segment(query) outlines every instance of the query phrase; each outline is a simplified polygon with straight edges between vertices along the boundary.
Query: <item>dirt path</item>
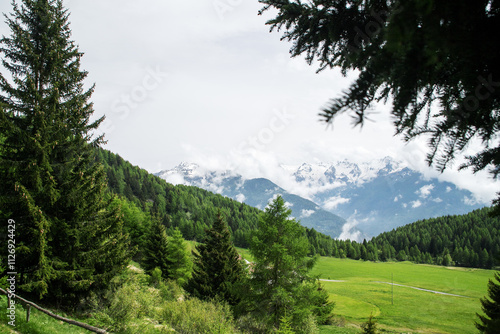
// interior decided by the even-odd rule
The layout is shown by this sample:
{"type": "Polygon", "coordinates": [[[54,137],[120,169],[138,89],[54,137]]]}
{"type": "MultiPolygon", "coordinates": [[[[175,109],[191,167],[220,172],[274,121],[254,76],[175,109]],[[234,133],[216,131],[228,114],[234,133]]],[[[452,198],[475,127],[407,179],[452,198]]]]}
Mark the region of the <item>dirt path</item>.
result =
{"type": "Polygon", "coordinates": [[[443,295],[458,297],[467,298],[471,298],[471,297],[453,294],[442,292],[426,289],[415,287],[404,285],[394,283],[386,282],[376,281],[372,283],[376,283],[385,284],[391,285],[392,284],[396,286],[405,287],[417,290],[433,293],[443,295]]]}
{"type": "MultiPolygon", "coordinates": [[[[437,291],[426,289],[415,287],[399,284],[387,282],[378,281],[374,281],[370,283],[374,283],[385,284],[391,285],[409,288],[426,292],[443,295],[450,296],[465,298],[473,298],[471,297],[454,294],[437,291]]],[[[337,283],[347,282],[344,280],[334,280],[320,279],[320,281],[331,282],[339,282],[337,283]]]]}

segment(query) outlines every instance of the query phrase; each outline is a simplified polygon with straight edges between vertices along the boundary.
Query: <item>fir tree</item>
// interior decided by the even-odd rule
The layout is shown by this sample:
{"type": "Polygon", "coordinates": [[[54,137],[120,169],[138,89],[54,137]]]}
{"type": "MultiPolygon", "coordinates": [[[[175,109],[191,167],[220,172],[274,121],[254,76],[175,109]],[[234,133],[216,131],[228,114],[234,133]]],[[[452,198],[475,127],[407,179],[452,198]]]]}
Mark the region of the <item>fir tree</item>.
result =
{"type": "Polygon", "coordinates": [[[204,243],[197,245],[196,252],[193,252],[194,258],[194,268],[192,277],[187,285],[186,290],[199,299],[208,300],[216,298],[226,301],[231,305],[235,305],[239,301],[233,290],[234,285],[241,278],[243,271],[238,254],[231,240],[231,235],[227,225],[221,213],[219,212],[216,219],[211,228],[206,231],[204,243]]]}
{"type": "Polygon", "coordinates": [[[149,273],[151,274],[154,269],[158,268],[161,270],[163,278],[167,279],[168,271],[172,264],[169,261],[168,255],[169,251],[169,242],[165,227],[158,218],[155,218],[152,225],[146,241],[143,253],[142,267],[149,273]]]}
{"type": "Polygon", "coordinates": [[[20,6],[13,1],[13,12],[6,20],[13,34],[0,40],[3,65],[11,75],[11,79],[0,74],[1,101],[5,108],[0,114],[0,128],[4,136],[0,146],[0,201],[2,216],[17,220],[17,270],[21,275],[19,288],[42,297],[48,293],[60,301],[70,302],[94,289],[104,288],[113,276],[123,268],[129,257],[127,236],[123,234],[119,211],[111,210],[103,167],[95,161],[94,149],[103,142],[103,137],[91,138],[103,118],[90,122],[93,110],[90,100],[94,87],[84,90],[84,80],[88,73],[80,70],[81,53],[70,39],[69,17],[60,0],[23,0],[20,6]]]}
{"type": "Polygon", "coordinates": [[[488,283],[488,298],[482,298],[481,301],[482,308],[484,315],[476,314],[479,318],[479,322],[476,322],[476,326],[482,333],[491,334],[498,333],[500,330],[500,274],[495,272],[495,278],[496,282],[490,279],[488,283]]]}

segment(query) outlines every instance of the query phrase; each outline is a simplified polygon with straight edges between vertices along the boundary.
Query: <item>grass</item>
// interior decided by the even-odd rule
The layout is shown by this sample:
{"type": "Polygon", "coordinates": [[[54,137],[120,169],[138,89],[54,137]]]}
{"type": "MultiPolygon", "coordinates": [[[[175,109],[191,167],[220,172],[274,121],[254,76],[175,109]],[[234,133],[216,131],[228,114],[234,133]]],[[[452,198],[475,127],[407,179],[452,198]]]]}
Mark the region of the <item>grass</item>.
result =
{"type": "Polygon", "coordinates": [[[386,332],[399,333],[440,333],[467,334],[477,332],[474,325],[476,313],[480,311],[479,299],[487,294],[487,282],[493,275],[493,271],[476,269],[454,268],[415,264],[407,262],[397,263],[379,263],[329,258],[320,258],[312,273],[326,280],[338,280],[344,282],[323,282],[324,287],[329,291],[331,298],[336,304],[334,312],[336,317],[344,319],[346,323],[358,328],[327,326],[323,327],[321,333],[360,333],[359,327],[372,313],[378,322],[378,327],[386,332]],[[391,285],[376,282],[390,282],[393,274],[394,283],[398,284],[465,296],[461,297],[447,296],[400,286],[394,286],[394,305],[391,285]]]}
{"type": "MultiPolygon", "coordinates": [[[[444,333],[463,334],[476,333],[474,322],[480,309],[479,299],[487,295],[487,282],[493,275],[494,271],[465,268],[447,268],[438,266],[418,265],[409,262],[387,263],[378,263],[321,257],[311,273],[323,280],[336,280],[333,282],[323,281],[323,286],[329,292],[331,300],[335,302],[334,317],[335,326],[321,326],[321,334],[352,334],[361,332],[360,326],[373,314],[382,333],[444,333]],[[443,295],[412,289],[410,286],[465,296],[459,297],[443,295]],[[390,285],[376,282],[391,282],[392,275],[395,283],[409,287],[394,286],[394,296],[390,285]]],[[[26,323],[26,312],[21,305],[17,305],[16,314],[16,328],[7,325],[6,312],[0,312],[0,333],[16,334],[21,333],[34,334],[51,333],[57,334],[90,333],[80,328],[69,325],[51,318],[32,308],[30,322],[26,323]]],[[[6,296],[1,296],[0,301],[0,310],[5,310],[7,306],[6,296]]],[[[248,251],[238,249],[243,258],[253,261],[248,251]]],[[[132,263],[132,267],[139,267],[139,264],[132,263]]]]}
{"type": "Polygon", "coordinates": [[[12,334],[16,333],[29,334],[44,334],[48,333],[55,334],[86,334],[91,332],[76,326],[68,324],[52,318],[45,314],[31,307],[30,321],[26,323],[26,311],[20,304],[16,304],[16,315],[15,328],[7,323],[11,319],[7,319],[7,315],[5,311],[7,308],[7,297],[3,295],[0,298],[0,334],[12,334]]]}

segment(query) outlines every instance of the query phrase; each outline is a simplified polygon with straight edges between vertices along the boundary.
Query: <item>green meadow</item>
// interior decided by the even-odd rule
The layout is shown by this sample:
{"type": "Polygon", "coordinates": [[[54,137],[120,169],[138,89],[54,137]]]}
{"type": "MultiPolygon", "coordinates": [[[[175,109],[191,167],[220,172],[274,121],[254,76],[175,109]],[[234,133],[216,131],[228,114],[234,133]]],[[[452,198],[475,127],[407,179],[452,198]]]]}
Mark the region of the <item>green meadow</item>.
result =
{"type": "Polygon", "coordinates": [[[494,272],[490,270],[419,265],[407,262],[397,262],[379,263],[330,258],[320,258],[312,273],[319,277],[335,303],[335,326],[323,326],[320,333],[359,333],[361,324],[373,313],[381,331],[391,333],[477,333],[474,322],[480,309],[479,299],[487,294],[487,281],[492,278],[494,272]],[[414,289],[413,287],[441,292],[460,296],[452,296],[414,289]],[[393,276],[394,286],[390,284],[393,276]]]}

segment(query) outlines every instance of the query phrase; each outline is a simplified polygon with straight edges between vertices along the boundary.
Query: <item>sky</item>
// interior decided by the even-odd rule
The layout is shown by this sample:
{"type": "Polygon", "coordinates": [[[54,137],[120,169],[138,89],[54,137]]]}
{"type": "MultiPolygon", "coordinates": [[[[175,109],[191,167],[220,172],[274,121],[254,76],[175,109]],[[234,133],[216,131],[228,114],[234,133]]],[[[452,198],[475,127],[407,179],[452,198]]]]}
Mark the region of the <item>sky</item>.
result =
{"type": "MultiPolygon", "coordinates": [[[[104,147],[152,173],[172,168],[182,162],[194,162],[213,169],[232,169],[248,177],[266,177],[272,180],[280,177],[279,164],[299,165],[305,162],[330,162],[347,159],[354,162],[363,162],[388,156],[406,162],[411,168],[421,171],[428,177],[437,177],[472,191],[480,201],[491,201],[500,187],[485,173],[474,175],[467,171],[457,172],[458,162],[442,175],[427,166],[425,160],[427,149],[424,139],[408,143],[394,136],[389,105],[374,105],[372,120],[362,128],[353,128],[349,116],[341,117],[330,128],[321,122],[318,114],[331,98],[339,96],[357,76],[355,72],[343,77],[338,69],[328,69],[316,74],[317,66],[308,66],[302,57],[290,58],[291,43],[280,40],[281,32],[270,32],[265,23],[272,18],[273,12],[257,15],[262,6],[258,1],[240,0],[147,0],[139,1],[67,0],[62,3],[69,10],[72,38],[83,53],[81,68],[89,72],[86,82],[89,88],[94,82],[96,86],[92,99],[96,117],[107,116],[101,128],[109,142],[104,147]]],[[[11,1],[1,1],[0,8],[1,13],[11,13],[11,1]]],[[[11,33],[4,21],[0,23],[0,34],[8,37],[11,33]]]]}

